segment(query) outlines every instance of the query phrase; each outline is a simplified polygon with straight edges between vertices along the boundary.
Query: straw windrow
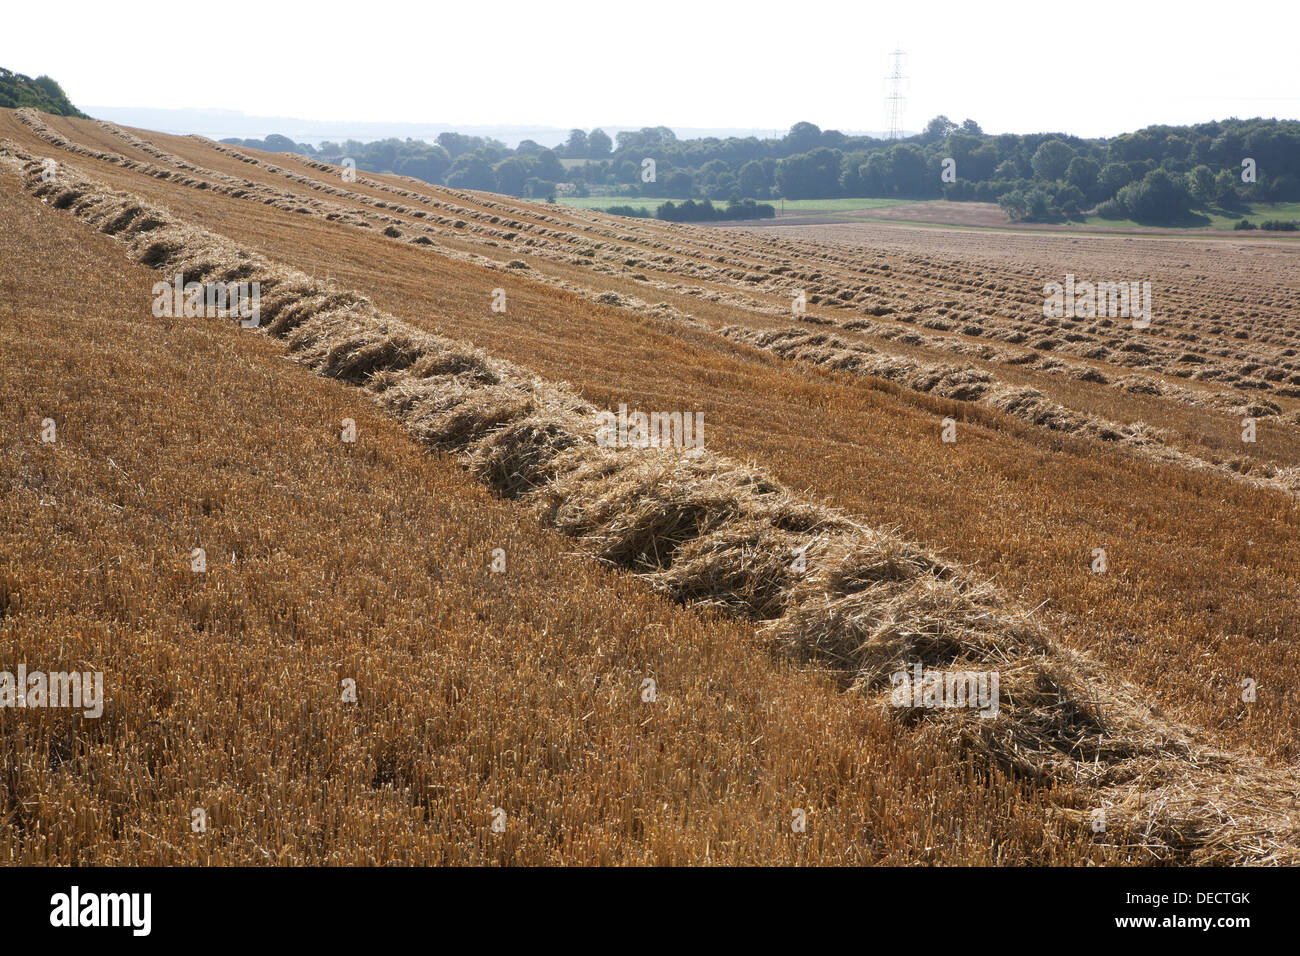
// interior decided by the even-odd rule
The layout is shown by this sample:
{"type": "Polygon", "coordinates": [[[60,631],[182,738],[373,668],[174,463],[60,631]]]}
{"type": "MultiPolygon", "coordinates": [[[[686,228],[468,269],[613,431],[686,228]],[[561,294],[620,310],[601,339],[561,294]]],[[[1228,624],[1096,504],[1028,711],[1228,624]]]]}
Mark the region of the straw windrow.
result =
{"type": "Polygon", "coordinates": [[[718,331],[724,337],[809,365],[888,380],[908,389],[958,401],[973,402],[1046,430],[1123,445],[1146,457],[1187,468],[1212,470],[1226,477],[1289,493],[1300,493],[1300,469],[1267,466],[1244,473],[1230,463],[1210,461],[1168,445],[1165,434],[1143,423],[1123,424],[1080,413],[1052,401],[1037,389],[1001,382],[988,371],[968,366],[921,362],[885,353],[864,343],[847,340],[832,333],[796,327],[763,330],[730,325],[718,331]]]}

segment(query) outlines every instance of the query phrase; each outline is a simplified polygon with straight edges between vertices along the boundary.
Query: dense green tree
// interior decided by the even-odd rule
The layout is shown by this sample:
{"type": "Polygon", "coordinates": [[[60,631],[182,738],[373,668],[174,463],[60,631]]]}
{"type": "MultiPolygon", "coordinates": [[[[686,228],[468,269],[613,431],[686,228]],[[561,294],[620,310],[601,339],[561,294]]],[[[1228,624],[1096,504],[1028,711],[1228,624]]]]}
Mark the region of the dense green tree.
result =
{"type": "Polygon", "coordinates": [[[958,175],[960,179],[981,182],[992,178],[998,163],[998,156],[996,148],[992,143],[985,142],[969,154],[964,163],[958,165],[958,175]]]}
{"type": "Polygon", "coordinates": [[[1187,174],[1187,182],[1189,191],[1194,199],[1202,204],[1215,199],[1215,179],[1213,171],[1207,165],[1198,165],[1187,174]]]}
{"type": "Polygon", "coordinates": [[[825,130],[821,132],[820,145],[834,149],[841,149],[848,139],[843,133],[837,130],[825,130]]]}
{"type": "Polygon", "coordinates": [[[58,83],[46,74],[33,78],[0,67],[0,107],[8,108],[31,107],[46,113],[81,118],[89,118],[72,104],[58,83]]]}
{"type": "Polygon", "coordinates": [[[1062,218],[1061,212],[1054,204],[1052,194],[1040,184],[1027,190],[1013,190],[1000,198],[999,203],[1012,219],[1035,222],[1055,221],[1062,218]]]}
{"type": "Polygon", "coordinates": [[[1101,167],[1097,161],[1091,157],[1075,155],[1069,162],[1064,177],[1067,184],[1078,189],[1083,196],[1089,197],[1094,195],[1101,167]]]}
{"type": "Polygon", "coordinates": [[[840,170],[840,151],[819,146],[810,152],[791,156],[781,161],[777,171],[777,183],[782,197],[794,199],[835,197],[839,192],[840,170]]]}
{"type": "Polygon", "coordinates": [[[783,140],[786,157],[810,152],[821,144],[821,129],[810,122],[799,122],[793,125],[783,140]]]}
{"type": "Polygon", "coordinates": [[[729,172],[725,172],[713,180],[707,188],[708,198],[716,200],[726,200],[734,197],[739,201],[738,186],[738,179],[729,172]]]}
{"type": "Polygon", "coordinates": [[[444,178],[450,168],[452,161],[444,149],[434,145],[431,149],[415,152],[408,156],[399,156],[395,172],[436,184],[444,183],[444,178]]]}
{"type": "Polygon", "coordinates": [[[398,150],[401,144],[399,140],[392,138],[371,144],[367,154],[367,159],[374,169],[384,172],[394,172],[395,168],[398,150]]]}
{"type": "Polygon", "coordinates": [[[982,145],[982,138],[959,132],[954,132],[947,137],[944,143],[942,152],[956,161],[959,167],[964,166],[969,155],[982,145]]]}
{"type": "Polygon", "coordinates": [[[940,184],[937,177],[926,176],[926,157],[920,147],[911,143],[901,143],[890,147],[886,154],[885,188],[890,194],[902,197],[917,197],[937,193],[940,184]]]}
{"type": "Polygon", "coordinates": [[[1078,186],[1067,183],[1057,190],[1052,202],[1060,211],[1063,216],[1070,218],[1074,218],[1079,216],[1087,202],[1085,194],[1078,186]]]}
{"type": "Polygon", "coordinates": [[[296,152],[298,148],[297,144],[291,139],[285,136],[278,134],[271,134],[266,137],[264,141],[264,147],[267,151],[276,152],[296,152]]]}
{"type": "Polygon", "coordinates": [[[1150,132],[1146,130],[1120,136],[1110,142],[1108,148],[1108,159],[1112,162],[1132,162],[1156,159],[1160,152],[1160,140],[1150,132]]]}
{"type": "Polygon", "coordinates": [[[493,191],[496,187],[496,179],[492,167],[485,158],[477,154],[463,155],[454,160],[447,177],[447,185],[454,188],[493,191]]]}
{"type": "Polygon", "coordinates": [[[565,170],[555,150],[544,149],[534,157],[533,165],[529,170],[530,175],[546,180],[561,181],[565,180],[565,170]]]}
{"type": "Polygon", "coordinates": [[[1215,176],[1214,199],[1221,203],[1235,201],[1237,197],[1237,179],[1233,172],[1227,170],[1223,170],[1215,176]]]}
{"type": "Polygon", "coordinates": [[[615,137],[617,153],[637,153],[641,155],[661,155],[663,150],[670,147],[677,142],[676,135],[669,127],[644,127],[638,131],[624,131],[617,133],[615,137]]]}
{"type": "Polygon", "coordinates": [[[930,120],[925,129],[919,138],[922,143],[936,143],[945,139],[958,129],[957,125],[943,115],[939,115],[930,120]]]}
{"type": "Polygon", "coordinates": [[[742,196],[758,198],[767,198],[770,180],[763,164],[755,160],[749,160],[740,169],[738,180],[742,196]]]}
{"type": "Polygon", "coordinates": [[[1060,180],[1064,177],[1070,162],[1077,154],[1071,147],[1060,139],[1049,139],[1041,144],[1032,156],[1031,166],[1037,178],[1052,181],[1060,180]]]}
{"type": "Polygon", "coordinates": [[[1288,174],[1283,174],[1270,178],[1269,183],[1268,196],[1275,201],[1284,201],[1289,202],[1300,201],[1300,176],[1288,174]]]}
{"type": "Polygon", "coordinates": [[[586,158],[588,154],[588,141],[586,132],[576,128],[571,130],[565,145],[561,148],[563,155],[568,158],[586,158]]]}
{"type": "Polygon", "coordinates": [[[890,164],[887,154],[883,152],[874,152],[869,155],[867,162],[859,167],[859,178],[864,191],[863,195],[870,197],[885,197],[889,192],[888,182],[890,171],[890,164]]]}
{"type": "Polygon", "coordinates": [[[1130,184],[1121,189],[1116,198],[1127,210],[1131,218],[1140,223],[1165,224],[1176,222],[1186,216],[1190,210],[1191,197],[1182,178],[1174,176],[1161,168],[1146,174],[1141,181],[1130,184]]]}
{"type": "Polygon", "coordinates": [[[1098,189],[1104,195],[1113,197],[1122,188],[1133,180],[1133,174],[1125,163],[1110,162],[1103,165],[1098,175],[1098,189]]]}
{"type": "Polygon", "coordinates": [[[601,128],[595,128],[587,137],[588,156],[593,159],[604,159],[610,154],[613,144],[612,140],[601,128]]]}
{"type": "Polygon", "coordinates": [[[453,131],[447,131],[439,134],[436,138],[436,142],[443,147],[453,160],[473,150],[475,145],[472,137],[453,131]]]}
{"type": "Polygon", "coordinates": [[[519,159],[511,157],[502,161],[495,166],[493,171],[496,179],[496,188],[498,192],[516,196],[522,196],[528,176],[526,167],[519,159]]]}
{"type": "MultiPolygon", "coordinates": [[[[694,180],[690,173],[684,170],[675,170],[668,173],[666,177],[661,177],[663,195],[673,198],[689,198],[694,190],[694,180]]],[[[643,186],[648,196],[660,191],[656,189],[654,183],[648,183],[643,186]]]]}
{"type": "Polygon", "coordinates": [[[1002,180],[1009,180],[1018,178],[1022,175],[1016,160],[1008,159],[998,165],[994,174],[995,178],[1002,180]]]}

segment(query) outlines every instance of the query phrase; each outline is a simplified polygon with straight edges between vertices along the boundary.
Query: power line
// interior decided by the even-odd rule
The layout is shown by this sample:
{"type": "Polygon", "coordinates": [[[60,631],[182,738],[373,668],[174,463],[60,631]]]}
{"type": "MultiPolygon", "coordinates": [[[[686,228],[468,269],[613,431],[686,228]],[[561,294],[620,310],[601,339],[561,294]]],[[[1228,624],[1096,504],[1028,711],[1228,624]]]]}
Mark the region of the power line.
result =
{"type": "Polygon", "coordinates": [[[903,135],[902,120],[904,97],[902,93],[904,82],[908,79],[903,72],[904,51],[896,48],[891,54],[893,61],[891,71],[886,78],[890,89],[890,94],[885,100],[888,119],[888,138],[892,140],[901,139],[903,135]]]}

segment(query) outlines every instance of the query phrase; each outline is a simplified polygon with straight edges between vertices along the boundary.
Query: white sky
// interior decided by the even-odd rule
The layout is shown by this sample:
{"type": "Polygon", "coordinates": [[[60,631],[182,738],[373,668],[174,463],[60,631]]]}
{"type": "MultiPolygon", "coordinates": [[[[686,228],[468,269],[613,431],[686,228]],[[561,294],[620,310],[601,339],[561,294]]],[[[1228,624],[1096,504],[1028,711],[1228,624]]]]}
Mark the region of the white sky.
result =
{"type": "Polygon", "coordinates": [[[842,130],[886,129],[884,98],[889,51],[898,45],[908,53],[904,128],[916,130],[935,114],[976,119],[987,132],[1061,131],[1104,137],[1155,123],[1182,124],[1232,116],[1300,117],[1300,1],[1286,0],[1058,3],[836,0],[725,0],[453,0],[330,2],[66,0],[38,3],[6,3],[0,40],[0,65],[30,75],[51,74],[78,105],[174,108],[221,108],[308,119],[505,124],[787,128],[799,119],[842,130]]]}

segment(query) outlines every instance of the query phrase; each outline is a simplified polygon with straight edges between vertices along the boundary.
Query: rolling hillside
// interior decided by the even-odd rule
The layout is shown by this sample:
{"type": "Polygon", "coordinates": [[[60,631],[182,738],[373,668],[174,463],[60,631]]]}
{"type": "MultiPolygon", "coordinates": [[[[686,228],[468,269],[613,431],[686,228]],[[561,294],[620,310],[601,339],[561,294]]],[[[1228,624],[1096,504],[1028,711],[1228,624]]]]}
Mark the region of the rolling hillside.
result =
{"type": "Polygon", "coordinates": [[[1300,589],[1300,314],[1295,245],[1282,241],[988,236],[887,224],[711,229],[624,218],[344,171],[318,162],[27,110],[0,110],[1,321],[5,324],[0,630],[18,658],[106,672],[103,719],[2,710],[4,859],[23,862],[454,863],[1295,863],[1299,857],[1300,658],[1294,600],[1300,589]],[[999,712],[891,707],[891,680],[913,668],[1000,674],[999,712]],[[1044,286],[1083,280],[1150,282],[1151,320],[1044,314],[1044,286]],[[155,283],[259,282],[260,324],[157,313],[155,283]],[[619,407],[701,416],[703,449],[605,447],[598,424],[619,407]]]}

